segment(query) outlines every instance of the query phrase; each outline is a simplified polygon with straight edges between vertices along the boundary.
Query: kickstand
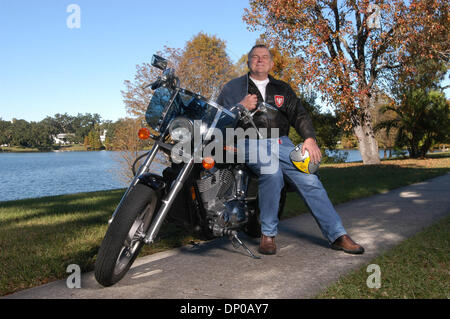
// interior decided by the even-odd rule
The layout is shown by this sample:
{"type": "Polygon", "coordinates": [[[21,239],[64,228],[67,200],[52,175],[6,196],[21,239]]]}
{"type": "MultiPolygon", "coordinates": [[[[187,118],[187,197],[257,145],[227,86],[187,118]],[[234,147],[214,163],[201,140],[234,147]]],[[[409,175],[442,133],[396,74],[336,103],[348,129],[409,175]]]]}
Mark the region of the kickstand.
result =
{"type": "Polygon", "coordinates": [[[244,243],[240,240],[235,231],[232,231],[234,232],[230,235],[230,239],[234,248],[237,249],[241,246],[242,247],[246,250],[251,257],[255,259],[261,259],[261,257],[259,256],[254,255],[244,243]]]}

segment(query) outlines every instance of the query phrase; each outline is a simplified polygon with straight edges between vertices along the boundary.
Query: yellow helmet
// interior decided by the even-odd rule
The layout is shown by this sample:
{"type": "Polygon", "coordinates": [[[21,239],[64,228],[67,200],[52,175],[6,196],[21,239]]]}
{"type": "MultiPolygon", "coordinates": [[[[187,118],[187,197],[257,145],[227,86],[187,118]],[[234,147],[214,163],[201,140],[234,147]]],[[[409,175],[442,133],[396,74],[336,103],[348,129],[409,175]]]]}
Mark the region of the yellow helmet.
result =
{"type": "Polygon", "coordinates": [[[303,173],[312,174],[316,173],[320,165],[320,162],[316,164],[311,161],[309,154],[309,153],[306,149],[303,155],[302,154],[301,149],[302,151],[302,144],[299,144],[292,150],[290,154],[290,158],[295,167],[303,173]]]}

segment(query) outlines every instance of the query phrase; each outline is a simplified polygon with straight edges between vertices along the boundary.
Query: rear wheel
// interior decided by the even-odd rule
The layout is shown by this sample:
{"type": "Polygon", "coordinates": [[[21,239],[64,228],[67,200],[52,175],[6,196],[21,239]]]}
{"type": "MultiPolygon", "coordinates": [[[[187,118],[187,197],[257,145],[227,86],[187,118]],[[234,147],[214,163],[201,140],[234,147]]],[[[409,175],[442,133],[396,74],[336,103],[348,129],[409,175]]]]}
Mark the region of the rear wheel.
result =
{"type": "Polygon", "coordinates": [[[120,281],[127,272],[138,255],[142,247],[145,235],[154,216],[157,205],[158,199],[154,190],[147,186],[142,184],[137,184],[129,193],[118,209],[116,214],[108,229],[100,247],[95,266],[95,278],[102,286],[110,286],[120,281]]]}

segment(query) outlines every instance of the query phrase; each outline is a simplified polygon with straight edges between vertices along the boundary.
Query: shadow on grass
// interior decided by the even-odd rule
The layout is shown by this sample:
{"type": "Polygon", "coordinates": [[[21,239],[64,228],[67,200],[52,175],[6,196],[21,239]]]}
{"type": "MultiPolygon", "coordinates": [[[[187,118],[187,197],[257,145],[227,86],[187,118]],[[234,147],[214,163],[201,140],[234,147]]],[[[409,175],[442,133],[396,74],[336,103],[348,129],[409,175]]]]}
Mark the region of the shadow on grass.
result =
{"type": "MultiPolygon", "coordinates": [[[[65,268],[69,263],[79,264],[83,272],[92,270],[98,249],[107,227],[106,222],[119,202],[124,190],[117,190],[59,196],[4,202],[0,202],[0,209],[3,215],[0,227],[0,249],[13,251],[5,259],[0,255],[1,274],[15,279],[10,281],[17,283],[16,288],[0,288],[0,294],[11,293],[24,285],[28,288],[37,281],[41,282],[47,278],[61,279],[66,277],[65,268]],[[54,221],[33,225],[30,220],[54,216],[54,221]],[[31,266],[41,267],[47,271],[36,270],[27,275],[27,279],[23,280],[24,267],[29,270],[31,266]],[[64,221],[65,215],[75,214],[83,213],[87,215],[64,221]],[[82,241],[89,229],[93,228],[90,240],[82,241]],[[14,258],[13,266],[8,263],[8,258],[14,258]],[[13,225],[22,222],[30,222],[26,225],[13,225]],[[30,259],[32,265],[22,266],[30,259]],[[50,251],[44,254],[40,250],[50,251]],[[81,244],[72,243],[78,240],[81,244]],[[75,247],[74,251],[68,249],[75,247]]],[[[334,205],[347,201],[380,193],[442,175],[449,172],[450,168],[433,168],[403,167],[396,165],[384,165],[346,167],[321,167],[320,178],[334,205]]],[[[151,247],[145,246],[140,256],[185,245],[190,233],[171,226],[166,226],[160,233],[167,238],[151,247]]],[[[213,247],[230,251],[229,242],[225,237],[205,246],[181,249],[185,252],[203,254],[210,253],[213,247]]],[[[291,213],[290,217],[298,215],[303,209],[308,210],[297,194],[288,194],[286,209],[291,213]]],[[[319,246],[327,246],[326,241],[321,238],[299,233],[292,228],[290,235],[305,239],[319,246]]],[[[375,225],[381,221],[368,219],[368,224],[375,225]]],[[[246,253],[242,248],[234,252],[245,255],[246,253]]],[[[259,240],[247,239],[251,243],[257,245],[259,240]]],[[[379,225],[382,229],[385,225],[379,225]]]]}
{"type": "MultiPolygon", "coordinates": [[[[443,175],[450,172],[450,167],[442,168],[426,168],[414,165],[410,165],[410,167],[405,167],[398,165],[387,165],[382,165],[335,167],[324,166],[320,168],[318,176],[327,192],[331,202],[335,205],[352,200],[386,192],[387,191],[443,175]]],[[[288,192],[285,207],[282,217],[283,219],[295,216],[301,213],[310,212],[302,197],[296,192],[288,192]]]]}
{"type": "Polygon", "coordinates": [[[450,168],[403,167],[396,165],[375,165],[371,166],[361,166],[337,168],[331,167],[325,167],[320,170],[320,178],[332,202],[335,204],[358,198],[380,193],[393,189],[430,179],[450,172],[450,168]]]}
{"type": "Polygon", "coordinates": [[[114,189],[112,190],[108,190],[92,192],[87,192],[79,193],[64,195],[51,196],[35,198],[24,199],[8,201],[0,201],[0,208],[13,208],[32,207],[42,205],[48,206],[49,203],[62,205],[67,204],[68,200],[74,201],[79,200],[86,200],[86,198],[101,197],[109,197],[120,196],[124,193],[126,189],[114,189]]]}
{"type": "Polygon", "coordinates": [[[97,211],[102,211],[111,215],[122,196],[125,190],[114,190],[110,191],[106,191],[90,193],[83,193],[35,199],[30,199],[4,202],[0,202],[0,211],[3,210],[3,215],[0,229],[11,224],[26,222],[35,219],[46,217],[52,217],[59,218],[65,215],[71,215],[69,214],[97,211]]]}

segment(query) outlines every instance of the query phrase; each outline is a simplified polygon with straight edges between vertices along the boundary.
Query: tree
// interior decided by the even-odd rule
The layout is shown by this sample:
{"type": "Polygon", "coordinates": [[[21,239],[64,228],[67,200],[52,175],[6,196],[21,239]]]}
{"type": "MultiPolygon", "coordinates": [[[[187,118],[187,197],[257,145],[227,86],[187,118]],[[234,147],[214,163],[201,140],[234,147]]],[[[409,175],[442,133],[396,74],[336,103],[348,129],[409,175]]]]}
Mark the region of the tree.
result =
{"type": "Polygon", "coordinates": [[[113,140],[115,132],[116,122],[113,122],[109,120],[103,122],[100,126],[100,131],[105,133],[105,138],[104,145],[106,150],[113,150],[114,146],[113,145],[113,140]]]}
{"type": "Polygon", "coordinates": [[[12,129],[11,131],[12,123],[9,121],[3,121],[0,117],[0,145],[4,145],[4,144],[8,145],[11,143],[12,135],[12,129]]]}
{"type": "Polygon", "coordinates": [[[234,68],[232,63],[226,52],[226,45],[224,41],[215,36],[210,36],[201,32],[186,43],[184,51],[181,55],[178,67],[181,84],[184,87],[207,98],[215,99],[215,95],[218,95],[219,91],[224,84],[235,77],[234,68]]]}
{"type": "Polygon", "coordinates": [[[234,66],[234,71],[237,76],[243,75],[249,72],[248,66],[247,62],[248,58],[247,54],[243,54],[239,60],[238,60],[234,66]]]}
{"type": "Polygon", "coordinates": [[[49,130],[51,135],[56,135],[60,133],[70,133],[68,132],[64,132],[61,125],[60,125],[56,119],[49,116],[45,117],[40,123],[44,124],[49,130]]]}
{"type": "Polygon", "coordinates": [[[46,123],[42,121],[37,123],[35,122],[31,122],[30,125],[31,132],[30,137],[29,146],[37,148],[41,150],[50,150],[53,144],[53,139],[52,134],[53,128],[46,123]]]}
{"type": "Polygon", "coordinates": [[[422,89],[411,89],[404,93],[401,104],[397,105],[393,104],[383,107],[382,112],[391,111],[398,115],[392,119],[380,122],[375,128],[378,129],[384,128],[388,133],[393,128],[397,128],[396,140],[396,144],[401,147],[406,146],[409,152],[410,157],[415,158],[424,158],[427,153],[434,143],[448,142],[449,138],[450,116],[450,102],[445,99],[444,93],[437,91],[429,91],[422,89]]]}
{"type": "Polygon", "coordinates": [[[83,143],[86,150],[89,150],[90,146],[89,137],[87,135],[84,137],[84,141],[83,143]]]}
{"type": "MultiPolygon", "coordinates": [[[[127,113],[144,121],[144,116],[153,93],[151,89],[149,88],[144,89],[144,87],[154,82],[162,72],[158,69],[154,67],[149,63],[143,63],[136,66],[136,73],[134,77],[134,82],[125,79],[124,83],[126,88],[121,92],[127,113]]],[[[176,49],[165,47],[162,52],[156,52],[156,54],[166,58],[169,62],[168,66],[178,71],[178,63],[180,59],[180,49],[176,49]]]]}
{"type": "Polygon", "coordinates": [[[120,166],[118,173],[120,179],[125,182],[129,182],[133,177],[131,169],[133,163],[140,154],[140,152],[148,142],[141,141],[138,137],[138,131],[142,126],[142,120],[134,118],[124,118],[118,120],[116,124],[114,138],[112,142],[115,149],[121,151],[117,153],[116,160],[119,162],[120,166]]]}
{"type": "MultiPolygon", "coordinates": [[[[155,53],[169,60],[169,67],[173,68],[180,79],[180,85],[189,90],[204,96],[210,99],[220,89],[223,84],[235,76],[234,67],[225,50],[225,42],[215,36],[210,36],[203,33],[199,33],[186,43],[184,49],[169,48],[165,47],[163,51],[155,53]]],[[[155,68],[149,63],[143,63],[136,66],[136,73],[133,82],[127,79],[124,83],[126,88],[121,92],[123,97],[127,113],[144,121],[144,116],[153,93],[150,88],[143,89],[145,86],[154,82],[161,74],[161,70],[155,68]]]]}
{"type": "Polygon", "coordinates": [[[88,144],[89,144],[91,149],[94,150],[98,150],[102,148],[103,146],[100,139],[100,134],[98,125],[96,125],[88,134],[88,144]]]}
{"type": "Polygon", "coordinates": [[[58,129],[58,133],[74,133],[75,131],[73,126],[75,117],[71,116],[66,113],[65,114],[61,114],[57,113],[52,120],[53,120],[54,124],[58,129]]]}
{"type": "Polygon", "coordinates": [[[327,0],[320,1],[310,0],[299,1],[293,0],[250,0],[250,9],[246,9],[244,19],[251,28],[262,27],[265,31],[266,38],[291,53],[298,61],[297,71],[307,83],[314,85],[332,106],[342,111],[341,125],[347,130],[352,129],[357,139],[364,164],[379,164],[378,146],[375,139],[370,111],[375,95],[390,78],[392,70],[408,62],[410,55],[407,48],[411,48],[410,41],[415,42],[416,54],[430,58],[447,59],[449,51],[448,30],[448,2],[443,0],[377,1],[376,6],[367,0],[351,0],[347,1],[327,0]],[[373,18],[380,18],[380,24],[373,23],[373,18]]]}
{"type": "Polygon", "coordinates": [[[24,120],[20,119],[12,119],[11,133],[12,131],[11,145],[16,146],[28,147],[32,147],[33,146],[31,128],[31,124],[24,120]]]}
{"type": "Polygon", "coordinates": [[[74,130],[75,136],[75,141],[78,143],[84,143],[84,138],[88,135],[90,131],[94,129],[97,124],[98,126],[101,122],[101,116],[96,113],[92,114],[88,113],[83,114],[79,113],[76,117],[73,118],[72,126],[74,130]]]}
{"type": "Polygon", "coordinates": [[[430,56],[425,56],[421,53],[422,49],[413,42],[409,42],[407,47],[408,57],[408,62],[401,65],[394,74],[391,89],[392,99],[382,107],[380,111],[385,118],[375,127],[380,132],[383,128],[389,137],[395,137],[395,144],[399,147],[407,147],[411,157],[424,157],[434,143],[444,143],[448,142],[449,113],[448,102],[439,83],[443,80],[448,68],[446,63],[440,59],[440,55],[430,56]],[[388,113],[392,114],[386,117],[388,113]]]}
{"type": "Polygon", "coordinates": [[[374,130],[377,142],[379,146],[384,149],[384,158],[388,157],[387,156],[387,150],[389,150],[389,157],[393,156],[392,155],[392,150],[396,147],[395,141],[395,137],[397,133],[397,128],[391,127],[387,130],[383,128],[378,125],[379,123],[391,120],[396,118],[396,113],[392,111],[383,109],[383,108],[394,100],[385,95],[379,95],[375,100],[374,106],[371,111],[371,115],[373,119],[374,125],[374,130]]]}

